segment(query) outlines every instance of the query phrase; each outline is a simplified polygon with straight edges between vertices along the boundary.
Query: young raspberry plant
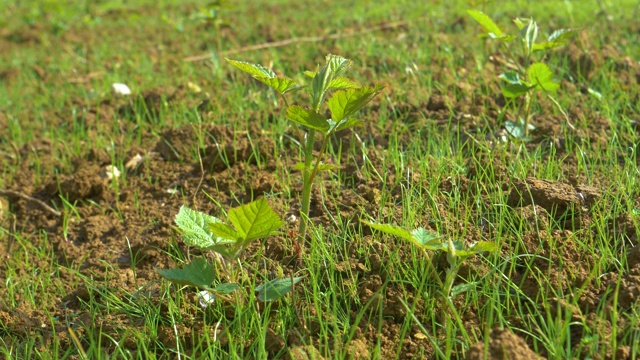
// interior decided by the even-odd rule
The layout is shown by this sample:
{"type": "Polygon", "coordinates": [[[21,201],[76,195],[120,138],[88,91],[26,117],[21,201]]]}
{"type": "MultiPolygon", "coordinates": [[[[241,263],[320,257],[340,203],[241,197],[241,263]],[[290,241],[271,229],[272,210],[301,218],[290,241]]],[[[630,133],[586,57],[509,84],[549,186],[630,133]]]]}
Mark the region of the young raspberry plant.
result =
{"type": "MultiPolygon", "coordinates": [[[[201,306],[205,307],[212,302],[216,296],[229,299],[228,295],[242,288],[243,280],[241,264],[239,260],[240,255],[253,241],[279,234],[277,230],[283,225],[281,219],[272,209],[263,197],[255,201],[229,210],[228,215],[228,223],[207,214],[182,206],[175,219],[176,223],[184,241],[187,245],[214,252],[220,255],[221,272],[203,257],[194,258],[191,262],[182,268],[166,269],[155,269],[159,274],[168,280],[177,284],[197,287],[202,289],[198,296],[201,306]]],[[[273,301],[285,295],[292,290],[294,285],[300,281],[302,277],[285,278],[270,280],[256,287],[257,297],[260,301],[273,301]]]]}
{"type": "Polygon", "coordinates": [[[566,114],[552,95],[561,86],[554,79],[554,74],[548,65],[542,60],[549,51],[566,45],[577,32],[577,29],[562,29],[554,31],[544,40],[538,43],[539,29],[533,18],[517,18],[513,20],[519,31],[515,36],[506,33],[484,13],[474,10],[468,10],[468,14],[486,30],[479,36],[493,39],[500,42],[510,61],[512,69],[504,72],[498,76],[503,82],[501,89],[504,97],[511,100],[523,99],[524,115],[519,118],[517,122],[508,121],[504,124],[507,130],[513,137],[528,141],[529,130],[535,127],[531,123],[532,115],[532,107],[538,93],[543,93],[552,101],[569,122],[566,114]],[[515,43],[520,45],[520,56],[516,56],[510,44],[515,43]]]}
{"type": "Polygon", "coordinates": [[[285,118],[303,128],[304,132],[299,135],[303,150],[304,162],[298,163],[296,169],[301,170],[303,184],[299,231],[302,247],[301,251],[304,251],[304,241],[309,221],[309,214],[312,186],[319,172],[334,170],[335,166],[323,163],[330,137],[339,131],[363,125],[362,121],[353,116],[383,90],[381,85],[364,86],[344,75],[353,64],[351,60],[335,55],[326,55],[325,65],[315,71],[307,71],[303,73],[310,79],[310,85],[299,85],[292,79],[282,76],[277,76],[275,72],[263,66],[242,61],[226,59],[229,64],[251,75],[257,80],[274,89],[282,98],[286,105],[285,118]],[[308,94],[309,102],[306,106],[298,105],[290,105],[286,95],[306,88],[308,94]],[[322,139],[322,143],[318,156],[313,156],[314,142],[318,133],[322,139]],[[325,118],[326,108],[330,111],[331,117],[325,118]]]}

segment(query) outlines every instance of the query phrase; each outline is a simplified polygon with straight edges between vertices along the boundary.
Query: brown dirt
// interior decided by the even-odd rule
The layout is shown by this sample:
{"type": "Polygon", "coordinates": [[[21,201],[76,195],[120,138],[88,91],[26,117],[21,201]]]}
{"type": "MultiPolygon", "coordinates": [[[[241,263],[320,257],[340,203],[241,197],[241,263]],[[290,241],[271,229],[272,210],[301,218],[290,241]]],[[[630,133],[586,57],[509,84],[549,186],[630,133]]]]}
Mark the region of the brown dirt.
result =
{"type": "MultiPolygon", "coordinates": [[[[52,282],[65,295],[34,307],[19,292],[10,300],[6,288],[0,288],[0,335],[41,335],[40,348],[56,343],[63,350],[71,346],[66,319],[81,339],[89,327],[115,337],[141,325],[141,320],[117,313],[96,319],[85,305],[91,299],[104,303],[96,284],[135,295],[137,299],[160,303],[157,269],[174,266],[166,252],[177,235],[172,226],[176,210],[185,203],[216,216],[221,212],[204,194],[210,194],[225,210],[266,193],[279,214],[298,214],[296,200],[302,189],[297,180],[288,185],[279,180],[298,159],[292,141],[279,144],[257,124],[269,115],[250,111],[232,126],[217,121],[217,110],[225,101],[192,93],[179,81],[162,87],[146,89],[131,101],[109,97],[93,100],[78,96],[60,109],[47,108],[48,125],[70,131],[69,113],[83,111],[87,136],[81,155],[63,163],[64,145],[51,142],[44,131],[17,149],[6,134],[0,133],[0,158],[18,171],[4,186],[64,210],[63,197],[76,206],[78,214],[68,212],[69,224],[34,203],[18,197],[0,197],[0,226],[14,233],[20,230],[28,243],[26,251],[49,251],[51,260],[31,259],[42,273],[52,273],[52,282]],[[101,136],[103,119],[114,119],[120,133],[139,133],[139,141],[129,145],[115,138],[115,155],[93,145],[91,141],[101,136]],[[198,109],[203,124],[175,125],[175,119],[164,119],[166,110],[179,104],[198,109]],[[145,160],[125,171],[126,181],[109,180],[104,170],[116,157],[127,163],[138,154],[145,160]],[[166,120],[164,128],[153,128],[136,122],[150,123],[166,120]],[[79,280],[76,271],[92,281],[79,280]],[[44,242],[39,233],[46,232],[48,240],[44,242]]],[[[433,194],[445,232],[469,242],[491,239],[496,231],[489,217],[466,225],[459,219],[480,218],[472,210],[450,209],[450,195],[458,190],[465,204],[485,203],[496,193],[508,194],[505,201],[517,219],[525,223],[522,234],[508,234],[501,251],[504,256],[535,255],[533,262],[517,260],[508,276],[535,305],[530,314],[567,312],[572,320],[572,344],[579,350],[588,329],[600,329],[609,337],[601,340],[606,358],[630,358],[629,346],[612,347],[611,316],[602,319],[593,314],[603,306],[608,314],[625,314],[640,301],[640,256],[637,219],[626,216],[612,217],[603,231],[620,234],[628,241],[612,251],[626,255],[627,272],[610,272],[594,280],[592,270],[600,259],[584,250],[585,239],[592,239],[596,210],[606,207],[609,184],[572,175],[562,182],[534,178],[535,169],[524,179],[512,179],[509,167],[514,158],[495,158],[490,148],[512,145],[500,142],[498,118],[505,100],[463,79],[475,66],[473,60],[452,70],[449,58],[436,56],[430,66],[436,82],[455,85],[416,95],[388,86],[388,96],[399,99],[392,110],[380,99],[375,100],[366,116],[370,120],[361,132],[376,144],[368,156],[373,166],[389,175],[385,182],[366,176],[354,163],[354,155],[344,152],[340,163],[345,165],[335,180],[315,187],[310,217],[316,225],[335,230],[322,202],[322,191],[340,195],[334,211],[356,230],[362,213],[377,214],[379,209],[387,221],[401,220],[404,179],[396,179],[396,167],[386,165],[385,154],[392,132],[397,132],[401,146],[408,146],[412,136],[428,129],[459,128],[459,151],[469,158],[464,173],[455,173],[444,179],[435,177],[436,169],[428,169],[426,174],[412,174],[410,180],[417,188],[436,189],[433,194]],[[540,301],[541,291],[562,293],[569,288],[582,290],[572,299],[554,298],[551,304],[540,301]],[[372,121],[383,111],[394,114],[398,122],[382,126],[372,121]],[[553,221],[561,225],[550,233],[544,230],[553,221]],[[384,199],[381,194],[388,190],[392,196],[384,199]],[[541,284],[540,273],[548,280],[541,284]]],[[[434,356],[433,344],[417,325],[406,330],[402,324],[408,315],[403,303],[416,304],[416,315],[425,308],[424,299],[411,288],[392,281],[398,269],[388,269],[387,258],[393,255],[405,263],[413,260],[410,246],[394,239],[373,240],[370,229],[364,228],[365,237],[352,239],[347,251],[334,264],[346,287],[356,289],[349,295],[355,304],[371,304],[365,316],[357,317],[362,308],[355,306],[349,314],[357,329],[351,341],[318,339],[319,317],[330,318],[336,314],[321,314],[302,300],[295,311],[304,315],[300,327],[283,331],[267,328],[266,341],[270,355],[293,359],[319,359],[327,343],[354,359],[369,359],[378,343],[382,358],[411,358],[434,356]]],[[[631,89],[640,81],[639,65],[613,47],[593,48],[586,36],[580,44],[564,49],[571,73],[577,80],[562,85],[576,90],[576,103],[568,110],[578,139],[606,148],[614,124],[600,113],[583,107],[585,81],[599,74],[608,63],[619,77],[621,86],[631,89]]],[[[469,359],[533,359],[548,356],[531,351],[533,338],[494,328],[487,339],[467,349],[454,349],[459,356],[469,359]]],[[[553,105],[542,100],[532,141],[526,145],[530,151],[551,142],[565,159],[563,173],[576,174],[578,159],[564,147],[563,118],[553,115],[553,105]]],[[[147,339],[174,348],[177,332],[185,345],[205,331],[219,334],[225,344],[224,330],[191,318],[198,310],[195,300],[184,307],[185,319],[177,329],[163,324],[147,339]]],[[[284,237],[265,241],[263,269],[290,273],[298,269],[292,244],[284,237]]],[[[27,68],[0,69],[0,80],[20,97],[30,94],[17,80],[26,71],[52,87],[65,85],[63,76],[34,64],[27,68]]],[[[14,50],[42,45],[44,29],[34,25],[1,33],[0,48],[14,50]]],[[[170,68],[182,59],[156,46],[143,34],[131,34],[137,42],[149,45],[157,68],[170,68]]],[[[477,313],[483,304],[467,305],[462,294],[453,300],[463,309],[462,319],[467,329],[482,329],[477,313]]],[[[461,269],[459,282],[493,274],[482,261],[472,259],[461,269]]],[[[89,44],[97,38],[75,29],[50,40],[57,44],[89,44]]],[[[0,254],[11,254],[18,240],[0,234],[0,254]]],[[[332,143],[347,149],[361,146],[346,133],[332,143]]],[[[441,46],[451,46],[456,40],[447,34],[428,35],[441,46]]],[[[257,24],[268,37],[280,37],[280,29],[269,24],[257,24]]],[[[486,73],[497,73],[499,58],[497,54],[486,64],[486,73]]],[[[639,328],[630,319],[621,315],[617,328],[639,328]]],[[[183,43],[174,39],[165,42],[164,48],[182,50],[183,43]]],[[[7,280],[7,262],[0,262],[0,284],[7,280]]],[[[88,70],[77,81],[82,84],[96,81],[88,70]]],[[[0,129],[8,128],[10,117],[0,111],[0,129]]],[[[100,66],[107,70],[122,60],[116,56],[100,66]]],[[[32,274],[19,270],[15,280],[30,281],[32,274]]],[[[388,59],[369,59],[367,66],[377,68],[388,59]]],[[[447,268],[445,257],[435,258],[439,272],[447,268]]],[[[223,34],[234,44],[240,43],[231,29],[223,34]]],[[[431,226],[431,214],[422,214],[421,226],[431,226]]],[[[29,122],[36,114],[12,114],[29,122]]],[[[136,344],[129,339],[124,345],[132,350],[136,344]]],[[[433,335],[439,340],[446,336],[443,330],[433,335]]],[[[497,88],[493,80],[485,79],[488,87],[497,88]]],[[[381,82],[396,81],[394,73],[381,82]]],[[[510,319],[515,327],[524,319],[510,319]]],[[[230,319],[235,315],[231,308],[225,315],[230,319]]],[[[258,261],[248,256],[249,267],[258,261]]],[[[185,253],[187,248],[178,242],[178,248],[185,253]]],[[[163,75],[171,80],[171,69],[163,75]]],[[[448,310],[438,305],[441,315],[448,310]]]]}
{"type": "Polygon", "coordinates": [[[487,345],[483,343],[479,343],[471,347],[467,353],[466,360],[515,360],[544,359],[531,350],[523,339],[507,330],[495,329],[491,332],[489,341],[487,345]]]}

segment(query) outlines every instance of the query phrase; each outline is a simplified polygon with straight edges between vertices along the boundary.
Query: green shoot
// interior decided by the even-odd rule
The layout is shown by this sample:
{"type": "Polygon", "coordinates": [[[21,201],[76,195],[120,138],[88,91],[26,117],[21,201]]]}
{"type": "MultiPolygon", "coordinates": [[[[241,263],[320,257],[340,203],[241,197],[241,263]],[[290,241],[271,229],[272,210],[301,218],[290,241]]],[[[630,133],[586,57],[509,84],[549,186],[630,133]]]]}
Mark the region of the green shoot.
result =
{"type": "Polygon", "coordinates": [[[552,96],[559,88],[559,84],[554,81],[554,74],[547,64],[541,60],[535,61],[534,54],[539,53],[545,54],[551,50],[566,45],[577,32],[577,29],[560,29],[549,35],[546,40],[537,43],[539,28],[533,18],[528,19],[518,18],[513,20],[520,31],[515,35],[508,35],[484,13],[474,10],[468,10],[468,14],[483,27],[484,31],[480,36],[494,39],[500,42],[509,58],[516,68],[505,72],[498,76],[503,82],[501,88],[503,96],[508,99],[524,98],[524,115],[516,122],[508,121],[505,125],[507,131],[514,137],[527,140],[529,132],[533,127],[531,123],[531,109],[538,93],[543,93],[551,99],[553,103],[559,106],[552,96]],[[510,45],[514,40],[520,44],[521,62],[511,49],[510,45]]]}
{"type": "MultiPolygon", "coordinates": [[[[157,269],[158,273],[169,281],[182,285],[194,286],[203,289],[207,294],[208,298],[212,298],[213,294],[223,297],[241,288],[239,272],[228,266],[226,260],[232,265],[236,264],[240,255],[252,241],[278,234],[277,230],[284,224],[279,217],[268,204],[263,197],[253,202],[228,210],[228,224],[215,217],[182,206],[175,219],[183,239],[187,245],[197,247],[203,250],[210,250],[222,255],[222,265],[230,282],[213,285],[219,277],[215,267],[204,258],[195,258],[181,269],[157,269]]],[[[258,294],[258,299],[262,301],[274,301],[291,291],[294,284],[300,281],[301,277],[270,280],[254,289],[258,294]]]]}
{"type": "Polygon", "coordinates": [[[257,80],[269,86],[281,95],[287,107],[285,114],[286,118],[304,128],[306,132],[299,140],[303,144],[304,162],[297,164],[295,168],[302,170],[303,186],[301,205],[301,219],[298,232],[303,244],[308,224],[312,186],[319,172],[334,169],[323,162],[328,143],[331,136],[340,131],[362,125],[362,121],[353,116],[376,96],[380,93],[383,87],[378,85],[372,86],[364,86],[342,75],[353,65],[352,61],[336,55],[327,55],[325,65],[316,72],[308,71],[304,74],[312,80],[309,86],[298,85],[295,81],[285,77],[279,77],[271,70],[260,65],[234,60],[226,59],[228,63],[251,75],[257,80]],[[285,95],[303,89],[307,89],[310,100],[309,106],[290,105],[285,95]],[[320,134],[322,138],[322,143],[318,157],[314,157],[313,151],[316,134],[320,134]],[[323,108],[324,103],[330,111],[331,118],[325,118],[323,108]]]}

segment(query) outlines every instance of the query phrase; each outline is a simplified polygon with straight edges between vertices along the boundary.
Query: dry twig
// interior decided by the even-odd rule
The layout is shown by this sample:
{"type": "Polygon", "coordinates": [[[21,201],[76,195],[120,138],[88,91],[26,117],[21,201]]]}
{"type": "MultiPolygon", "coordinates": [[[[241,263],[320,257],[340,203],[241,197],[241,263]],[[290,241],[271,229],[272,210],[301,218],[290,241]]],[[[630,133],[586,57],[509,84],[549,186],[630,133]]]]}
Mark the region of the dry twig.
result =
{"type": "Polygon", "coordinates": [[[20,198],[38,205],[44,210],[56,216],[61,216],[61,213],[37,198],[32,197],[17,191],[0,189],[0,196],[7,196],[20,198]]]}
{"type": "MultiPolygon", "coordinates": [[[[296,37],[284,40],[259,44],[252,45],[226,51],[222,51],[220,55],[227,55],[268,48],[281,47],[296,43],[309,42],[318,42],[332,39],[336,39],[356,36],[376,31],[395,28],[409,24],[411,21],[398,21],[396,22],[391,22],[353,32],[343,32],[329,35],[305,37],[296,37]]],[[[189,62],[194,62],[206,60],[212,58],[212,53],[183,58],[183,60],[189,62]]],[[[412,21],[417,21],[423,19],[422,16],[421,18],[413,19],[412,21]]]]}

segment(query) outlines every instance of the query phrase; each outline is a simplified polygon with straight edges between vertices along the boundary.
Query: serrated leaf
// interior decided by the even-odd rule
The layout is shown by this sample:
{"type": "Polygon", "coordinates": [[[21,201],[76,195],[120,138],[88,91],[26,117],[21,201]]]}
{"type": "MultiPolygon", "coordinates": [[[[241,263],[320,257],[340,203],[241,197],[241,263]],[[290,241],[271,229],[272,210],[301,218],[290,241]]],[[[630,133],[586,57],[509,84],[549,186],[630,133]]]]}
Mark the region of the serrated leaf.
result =
{"type": "Polygon", "coordinates": [[[489,36],[497,39],[504,38],[505,35],[495,22],[485,14],[483,12],[475,10],[468,10],[467,13],[486,30],[489,36]]]}
{"type": "Polygon", "coordinates": [[[437,234],[427,230],[421,227],[419,227],[411,232],[414,240],[413,241],[415,244],[427,250],[445,250],[447,246],[442,240],[440,236],[437,234]]]}
{"type": "Polygon", "coordinates": [[[306,86],[296,84],[294,80],[286,78],[276,77],[271,78],[267,77],[254,76],[255,79],[263,83],[277,91],[282,94],[286,94],[286,93],[300,90],[306,86]]]}
{"type": "Polygon", "coordinates": [[[538,62],[532,64],[527,71],[527,76],[530,83],[534,86],[543,90],[547,92],[555,92],[559,88],[559,84],[553,81],[553,74],[549,67],[544,63],[538,62]]]}
{"type": "Polygon", "coordinates": [[[498,76],[508,84],[501,86],[503,95],[508,98],[515,98],[523,95],[530,90],[535,87],[529,85],[521,79],[518,73],[514,71],[508,71],[498,76]]]}
{"type": "Polygon", "coordinates": [[[500,78],[510,84],[522,85],[523,83],[518,73],[514,71],[508,71],[498,76],[500,78]]]}
{"type": "Polygon", "coordinates": [[[415,242],[413,234],[405,229],[401,227],[389,224],[379,224],[370,222],[365,220],[360,221],[372,228],[385,233],[396,236],[409,241],[415,242]]]}
{"type": "Polygon", "coordinates": [[[329,131],[330,126],[326,119],[321,115],[310,109],[307,109],[297,105],[292,105],[287,108],[285,115],[286,118],[292,121],[302,125],[306,127],[324,132],[329,131]]]}
{"type": "Polygon", "coordinates": [[[469,251],[471,251],[475,253],[490,252],[494,252],[498,250],[499,248],[497,243],[493,242],[484,241],[480,241],[473,244],[469,247],[469,251]]]}
{"type": "Polygon", "coordinates": [[[522,30],[523,34],[523,40],[527,54],[531,54],[533,50],[534,45],[538,35],[538,26],[536,22],[532,19],[529,21],[522,30]]]}
{"type": "Polygon", "coordinates": [[[155,269],[159,274],[166,279],[177,284],[193,286],[204,288],[209,287],[216,278],[216,273],[215,268],[211,265],[203,258],[195,258],[188,264],[181,269],[176,268],[172,269],[155,269]]]}
{"type": "Polygon", "coordinates": [[[259,285],[255,290],[258,294],[258,300],[265,302],[269,302],[274,301],[282,297],[288,293],[292,290],[294,285],[301,281],[304,277],[295,277],[293,278],[286,278],[267,281],[263,284],[259,285]]]}
{"type": "Polygon", "coordinates": [[[182,232],[182,237],[185,243],[190,246],[195,246],[204,249],[213,249],[221,245],[233,243],[234,241],[224,238],[216,236],[210,229],[210,225],[222,223],[220,219],[214,217],[191,209],[186,206],[182,206],[179,211],[174,220],[182,232]]]}
{"type": "Polygon", "coordinates": [[[235,230],[229,225],[221,222],[219,223],[208,224],[211,231],[216,237],[229,240],[229,243],[235,242],[243,239],[242,235],[235,230]]]}
{"type": "Polygon", "coordinates": [[[522,123],[518,123],[511,121],[506,121],[505,124],[505,130],[512,136],[518,139],[519,139],[523,138],[525,133],[524,124],[522,123]]]}
{"type": "Polygon", "coordinates": [[[332,71],[334,76],[339,76],[347,70],[353,65],[352,61],[343,57],[336,55],[330,54],[326,56],[326,64],[332,71]]]}
{"type": "Polygon", "coordinates": [[[327,132],[328,134],[333,133],[350,128],[358,126],[363,126],[364,122],[358,119],[354,118],[348,118],[344,119],[338,123],[336,123],[331,119],[328,120],[329,124],[330,124],[330,128],[327,132]]]}
{"type": "Polygon", "coordinates": [[[327,91],[329,90],[329,85],[333,79],[334,73],[329,65],[324,65],[316,74],[313,78],[311,84],[311,89],[310,93],[312,101],[312,106],[314,109],[319,107],[319,106],[323,101],[327,91]]]}
{"type": "Polygon", "coordinates": [[[467,248],[464,243],[460,242],[454,242],[454,245],[456,253],[455,256],[460,260],[464,260],[469,257],[483,252],[492,252],[498,250],[498,247],[496,243],[482,241],[474,244],[467,248]]]}
{"type": "Polygon", "coordinates": [[[504,96],[508,98],[516,98],[525,94],[533,87],[521,84],[507,84],[500,87],[504,96]]]}
{"type": "Polygon", "coordinates": [[[254,77],[258,77],[275,78],[276,74],[270,69],[258,64],[249,63],[249,62],[233,60],[226,58],[224,59],[231,65],[245,72],[254,76],[254,77]]]}
{"type": "Polygon", "coordinates": [[[542,50],[548,50],[556,48],[561,47],[569,43],[571,39],[577,34],[578,30],[576,29],[560,29],[555,31],[548,37],[547,41],[542,42],[534,45],[533,49],[537,51],[542,50]]]}
{"type": "Polygon", "coordinates": [[[308,77],[313,79],[317,74],[317,72],[313,71],[304,71],[303,74],[308,77]]]}
{"type": "Polygon", "coordinates": [[[236,230],[243,238],[245,242],[270,236],[276,234],[276,231],[284,224],[278,215],[272,209],[263,197],[250,203],[231,209],[228,215],[228,219],[234,226],[236,230]]]}
{"type": "Polygon", "coordinates": [[[219,293],[224,294],[228,294],[240,289],[240,285],[237,283],[224,283],[209,289],[210,290],[219,293]]]}
{"type": "Polygon", "coordinates": [[[451,288],[451,297],[454,297],[458,295],[475,289],[477,283],[473,282],[475,283],[460,284],[455,286],[451,288]]]}
{"type": "Polygon", "coordinates": [[[360,88],[363,86],[354,80],[344,77],[336,77],[330,82],[329,87],[331,89],[353,89],[360,88]]]}
{"type": "Polygon", "coordinates": [[[333,121],[339,122],[350,116],[362,108],[376,96],[384,87],[377,85],[374,87],[364,87],[356,89],[352,89],[336,91],[331,97],[328,102],[328,106],[331,112],[333,121]]]}

